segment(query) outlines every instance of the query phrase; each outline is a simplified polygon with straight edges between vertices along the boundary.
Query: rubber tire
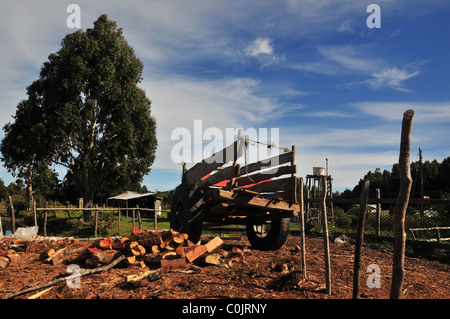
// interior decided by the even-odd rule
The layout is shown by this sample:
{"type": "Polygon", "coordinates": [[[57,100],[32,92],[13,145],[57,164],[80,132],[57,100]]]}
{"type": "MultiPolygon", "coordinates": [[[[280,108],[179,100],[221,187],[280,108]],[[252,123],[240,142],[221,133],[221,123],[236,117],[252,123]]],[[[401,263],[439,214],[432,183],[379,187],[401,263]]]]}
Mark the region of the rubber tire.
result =
{"type": "Polygon", "coordinates": [[[169,217],[170,224],[170,228],[181,233],[185,233],[188,234],[188,238],[191,242],[196,243],[200,240],[201,235],[202,231],[202,226],[203,222],[201,218],[199,218],[193,222],[189,223],[191,217],[189,213],[190,206],[188,199],[188,192],[187,188],[183,185],[179,185],[175,190],[171,206],[171,211],[169,217]]]}
{"type": "Polygon", "coordinates": [[[250,224],[246,225],[248,239],[251,245],[254,249],[267,251],[268,250],[277,250],[283,246],[289,234],[290,218],[283,218],[279,219],[275,219],[271,221],[270,229],[265,237],[261,237],[256,234],[254,227],[256,225],[250,224]]]}

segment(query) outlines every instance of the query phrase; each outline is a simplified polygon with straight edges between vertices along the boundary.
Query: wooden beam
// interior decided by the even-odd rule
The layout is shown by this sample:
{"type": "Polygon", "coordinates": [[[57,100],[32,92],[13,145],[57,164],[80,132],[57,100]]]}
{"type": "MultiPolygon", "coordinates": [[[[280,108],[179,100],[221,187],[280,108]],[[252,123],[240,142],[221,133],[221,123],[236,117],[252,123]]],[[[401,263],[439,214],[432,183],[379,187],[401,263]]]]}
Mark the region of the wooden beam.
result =
{"type": "MultiPolygon", "coordinates": [[[[241,178],[236,179],[236,180],[238,187],[241,187],[250,184],[254,183],[258,183],[262,181],[276,177],[283,176],[281,175],[291,174],[296,172],[296,167],[294,166],[282,166],[280,167],[276,167],[272,169],[255,174],[241,177],[241,178]]],[[[227,185],[228,186],[230,185],[230,181],[227,185]]]]}
{"type": "MultiPolygon", "coordinates": [[[[286,177],[288,178],[282,178],[265,182],[262,182],[247,189],[254,191],[261,193],[266,192],[276,192],[282,190],[287,191],[285,190],[290,190],[291,183],[292,181],[291,177],[286,177]]],[[[290,192],[286,192],[281,196],[286,200],[292,200],[290,192]]]]}
{"type": "Polygon", "coordinates": [[[217,168],[231,161],[235,161],[235,157],[238,158],[242,156],[245,145],[242,137],[230,145],[220,151],[216,152],[208,158],[204,159],[185,172],[184,179],[187,184],[194,184],[213,171],[217,168]]]}
{"type": "Polygon", "coordinates": [[[213,200],[224,201],[222,200],[230,201],[229,205],[236,205],[248,207],[259,208],[263,208],[267,210],[277,210],[292,211],[295,217],[297,216],[299,211],[299,205],[290,203],[283,201],[273,200],[264,198],[256,197],[251,197],[237,193],[229,191],[218,189],[211,189],[208,197],[213,200]]]}
{"type": "Polygon", "coordinates": [[[412,181],[410,170],[410,160],[411,136],[414,114],[414,110],[408,110],[403,115],[401,137],[399,161],[399,168],[400,186],[397,201],[394,213],[394,241],[392,278],[390,294],[390,299],[400,299],[402,292],[403,282],[405,274],[404,268],[405,246],[406,241],[405,222],[406,211],[408,206],[412,181]]]}
{"type": "Polygon", "coordinates": [[[241,175],[248,174],[258,170],[265,169],[278,166],[281,165],[291,162],[294,156],[293,152],[287,152],[282,154],[271,157],[270,158],[253,163],[249,164],[245,166],[241,167],[241,175]]]}
{"type": "Polygon", "coordinates": [[[361,195],[360,211],[358,221],[357,235],[355,247],[354,261],[353,284],[353,299],[359,299],[360,295],[359,293],[360,279],[361,257],[361,250],[363,242],[364,234],[364,228],[367,211],[367,207],[369,192],[370,181],[365,181],[361,195]]]}

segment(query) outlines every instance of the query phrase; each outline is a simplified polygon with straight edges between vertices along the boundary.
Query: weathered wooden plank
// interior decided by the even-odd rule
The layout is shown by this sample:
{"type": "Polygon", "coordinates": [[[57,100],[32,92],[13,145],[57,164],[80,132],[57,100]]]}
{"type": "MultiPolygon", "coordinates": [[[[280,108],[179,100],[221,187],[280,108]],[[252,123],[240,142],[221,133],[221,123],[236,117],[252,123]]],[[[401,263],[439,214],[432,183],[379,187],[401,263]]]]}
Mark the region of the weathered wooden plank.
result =
{"type": "Polygon", "coordinates": [[[247,165],[240,168],[240,172],[242,176],[243,175],[251,173],[258,170],[265,169],[281,165],[287,163],[292,162],[293,156],[294,158],[294,153],[292,152],[288,152],[282,154],[271,157],[270,158],[253,163],[247,165]]]}
{"type": "Polygon", "coordinates": [[[208,195],[209,198],[221,201],[224,200],[229,201],[230,208],[235,205],[239,206],[257,208],[262,208],[266,210],[279,210],[294,211],[295,217],[299,211],[299,205],[291,203],[284,201],[273,200],[264,198],[249,196],[238,193],[233,192],[219,189],[211,189],[208,195]]]}
{"type": "Polygon", "coordinates": [[[209,174],[217,168],[221,166],[242,156],[243,152],[244,144],[245,144],[243,138],[236,141],[225,148],[215,153],[208,158],[204,159],[200,162],[196,164],[191,168],[184,173],[184,179],[187,184],[195,184],[205,176],[209,174]]]}
{"type": "MultiPolygon", "coordinates": [[[[247,176],[243,176],[235,180],[238,186],[239,187],[255,183],[258,183],[262,181],[276,177],[283,176],[281,175],[291,174],[296,172],[296,167],[294,166],[282,166],[280,167],[276,167],[272,169],[255,174],[247,176]]],[[[227,186],[229,186],[230,182],[229,182],[227,186]]]]}
{"type": "MultiPolygon", "coordinates": [[[[290,190],[292,177],[287,177],[260,183],[248,188],[250,190],[255,191],[260,193],[267,192],[274,192],[282,190],[290,190]]],[[[288,191],[286,195],[290,197],[290,191],[288,191]]],[[[291,198],[284,198],[290,200],[291,198]]]]}

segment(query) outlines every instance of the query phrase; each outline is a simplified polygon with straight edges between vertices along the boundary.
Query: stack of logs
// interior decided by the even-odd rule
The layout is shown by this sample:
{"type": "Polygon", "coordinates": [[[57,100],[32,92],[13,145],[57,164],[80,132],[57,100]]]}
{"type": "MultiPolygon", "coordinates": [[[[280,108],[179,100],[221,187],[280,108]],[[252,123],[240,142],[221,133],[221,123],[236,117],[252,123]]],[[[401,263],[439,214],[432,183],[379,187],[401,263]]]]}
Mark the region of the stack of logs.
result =
{"type": "Polygon", "coordinates": [[[224,244],[220,237],[215,237],[204,245],[192,243],[188,238],[188,235],[171,230],[155,231],[139,230],[133,227],[132,234],[128,237],[123,237],[114,239],[108,238],[94,241],[89,247],[85,248],[72,245],[69,245],[56,251],[53,249],[48,250],[45,262],[55,265],[64,262],[66,263],[77,264],[86,268],[95,268],[107,264],[121,256],[125,256],[124,261],[120,264],[125,266],[136,265],[144,268],[155,269],[177,269],[184,270],[188,269],[195,260],[197,265],[220,265],[223,261],[223,255],[217,252],[219,248],[224,244]],[[73,257],[74,253],[78,253],[74,259],[73,257]]]}

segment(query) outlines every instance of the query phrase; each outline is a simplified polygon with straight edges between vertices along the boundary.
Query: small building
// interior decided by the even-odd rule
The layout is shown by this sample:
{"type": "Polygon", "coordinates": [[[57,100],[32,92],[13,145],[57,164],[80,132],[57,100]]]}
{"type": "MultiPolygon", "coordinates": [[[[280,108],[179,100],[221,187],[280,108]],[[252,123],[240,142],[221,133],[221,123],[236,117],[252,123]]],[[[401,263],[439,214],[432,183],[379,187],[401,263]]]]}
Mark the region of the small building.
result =
{"type": "Polygon", "coordinates": [[[114,196],[107,198],[107,206],[111,206],[123,208],[127,208],[131,209],[136,207],[154,209],[156,213],[160,216],[161,214],[161,198],[156,196],[156,193],[152,192],[145,193],[141,194],[136,192],[127,191],[127,192],[114,196]]]}

